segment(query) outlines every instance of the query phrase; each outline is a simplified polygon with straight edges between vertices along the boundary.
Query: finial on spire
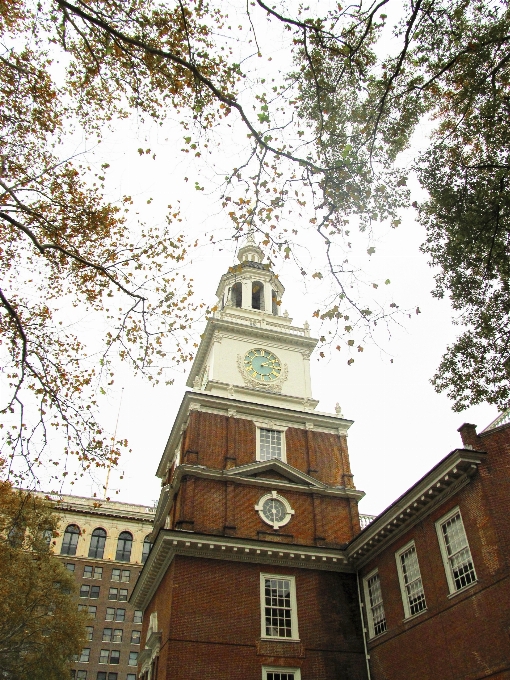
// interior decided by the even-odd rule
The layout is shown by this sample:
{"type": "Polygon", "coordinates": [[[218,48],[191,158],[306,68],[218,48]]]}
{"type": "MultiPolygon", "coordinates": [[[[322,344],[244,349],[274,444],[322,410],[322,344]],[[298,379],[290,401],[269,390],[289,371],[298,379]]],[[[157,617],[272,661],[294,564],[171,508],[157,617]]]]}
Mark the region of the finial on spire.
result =
{"type": "Polygon", "coordinates": [[[257,244],[254,237],[254,228],[252,224],[248,231],[245,243],[239,250],[238,255],[239,262],[249,262],[249,261],[261,263],[264,258],[264,253],[260,247],[257,244]]]}

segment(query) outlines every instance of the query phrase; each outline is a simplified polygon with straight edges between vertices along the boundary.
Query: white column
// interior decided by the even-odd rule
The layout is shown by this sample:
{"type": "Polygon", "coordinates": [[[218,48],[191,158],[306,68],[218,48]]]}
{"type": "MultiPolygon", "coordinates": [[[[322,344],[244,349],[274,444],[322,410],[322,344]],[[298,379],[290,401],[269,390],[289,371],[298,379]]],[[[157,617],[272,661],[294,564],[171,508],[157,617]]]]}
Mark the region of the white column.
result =
{"type": "Polygon", "coordinates": [[[250,309],[252,305],[252,281],[249,279],[242,279],[242,307],[250,309]]]}
{"type": "Polygon", "coordinates": [[[264,291],[265,311],[268,313],[272,313],[272,287],[270,282],[264,281],[264,291]]]}

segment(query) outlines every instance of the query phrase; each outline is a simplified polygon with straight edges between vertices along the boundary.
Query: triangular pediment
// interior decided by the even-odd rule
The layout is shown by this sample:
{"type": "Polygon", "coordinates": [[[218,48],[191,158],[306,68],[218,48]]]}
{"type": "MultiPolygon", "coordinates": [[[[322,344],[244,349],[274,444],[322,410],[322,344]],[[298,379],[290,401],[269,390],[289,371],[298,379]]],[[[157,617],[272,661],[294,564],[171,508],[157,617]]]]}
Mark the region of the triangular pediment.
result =
{"type": "Polygon", "coordinates": [[[260,461],[229,469],[224,472],[230,476],[256,479],[261,477],[268,479],[273,479],[290,483],[305,485],[310,487],[325,488],[326,485],[288,464],[276,459],[266,461],[260,461]]]}

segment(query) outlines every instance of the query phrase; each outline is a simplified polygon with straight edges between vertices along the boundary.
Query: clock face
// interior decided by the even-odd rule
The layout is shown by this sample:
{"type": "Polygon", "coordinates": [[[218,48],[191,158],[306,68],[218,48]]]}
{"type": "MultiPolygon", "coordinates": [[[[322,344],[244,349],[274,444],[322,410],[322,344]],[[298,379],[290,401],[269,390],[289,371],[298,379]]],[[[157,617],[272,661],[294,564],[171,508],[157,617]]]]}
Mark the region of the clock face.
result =
{"type": "Polygon", "coordinates": [[[284,497],[279,495],[277,491],[273,491],[264,495],[255,506],[255,510],[258,511],[260,518],[266,523],[270,525],[276,530],[287,524],[295,513],[288,502],[284,497]]]}
{"type": "Polygon", "coordinates": [[[281,362],[275,354],[267,350],[261,349],[253,349],[246,353],[244,360],[244,366],[247,373],[250,377],[262,383],[269,383],[275,381],[280,377],[282,370],[281,362]]]}
{"type": "Polygon", "coordinates": [[[281,523],[285,518],[287,514],[287,510],[283,502],[277,498],[269,498],[262,504],[262,513],[264,517],[268,522],[272,524],[281,523]]]}

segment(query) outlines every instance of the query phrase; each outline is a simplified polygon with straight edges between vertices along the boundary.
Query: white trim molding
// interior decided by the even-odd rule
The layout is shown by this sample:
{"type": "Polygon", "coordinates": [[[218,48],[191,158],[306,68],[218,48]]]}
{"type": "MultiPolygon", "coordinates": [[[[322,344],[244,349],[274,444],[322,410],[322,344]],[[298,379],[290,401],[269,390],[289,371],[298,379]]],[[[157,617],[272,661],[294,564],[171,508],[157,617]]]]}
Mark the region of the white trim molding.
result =
{"type": "Polygon", "coordinates": [[[378,569],[375,569],[363,578],[363,585],[366,611],[369,630],[369,637],[373,638],[382,634],[387,630],[386,618],[384,608],[384,604],[382,596],[380,580],[378,569]],[[372,589],[371,585],[377,583],[376,587],[372,589]],[[375,579],[377,576],[377,582],[375,579]]]}
{"type": "Polygon", "coordinates": [[[281,676],[287,676],[284,680],[301,680],[301,673],[300,668],[294,668],[274,666],[262,666],[262,680],[281,680],[281,676]],[[293,677],[289,678],[289,675],[293,677]]]}
{"type": "Polygon", "coordinates": [[[276,574],[260,573],[261,640],[291,641],[295,642],[299,640],[296,589],[295,576],[276,574]],[[290,627],[290,635],[279,633],[288,631],[290,627]],[[269,594],[266,587],[269,582],[269,594]],[[284,591],[288,587],[288,596],[284,591]],[[271,619],[268,623],[268,611],[271,619]]]}
{"type": "Polygon", "coordinates": [[[263,521],[271,526],[276,530],[287,524],[295,513],[287,499],[280,495],[274,490],[262,496],[254,507],[263,521]],[[264,507],[267,501],[279,502],[285,508],[285,513],[282,518],[277,518],[275,509],[273,507],[273,517],[268,516],[268,508],[264,507]]]}
{"type": "Polygon", "coordinates": [[[406,619],[419,615],[427,610],[425,595],[414,539],[397,551],[395,555],[403,605],[406,619]]]}
{"type": "Polygon", "coordinates": [[[459,507],[457,506],[435,523],[436,530],[447,581],[450,595],[454,594],[474,585],[477,581],[476,574],[468,541],[459,507]]]}

